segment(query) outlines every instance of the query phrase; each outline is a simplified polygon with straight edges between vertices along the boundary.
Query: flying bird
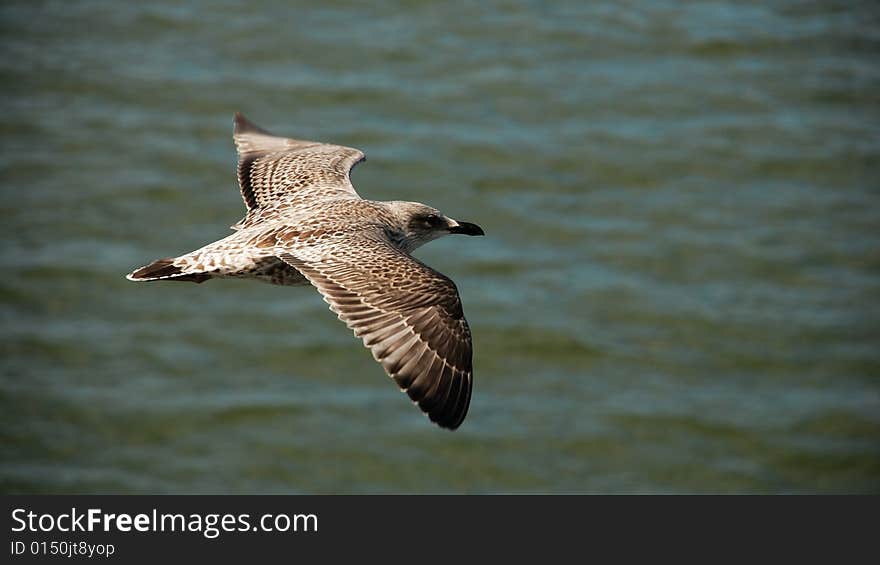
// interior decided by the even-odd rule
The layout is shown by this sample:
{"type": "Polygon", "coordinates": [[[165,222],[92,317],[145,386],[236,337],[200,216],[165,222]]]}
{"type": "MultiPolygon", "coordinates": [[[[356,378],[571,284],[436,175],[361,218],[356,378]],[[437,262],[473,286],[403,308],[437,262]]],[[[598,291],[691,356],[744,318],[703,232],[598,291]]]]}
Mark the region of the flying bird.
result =
{"type": "Polygon", "coordinates": [[[452,219],[434,208],[417,202],[363,200],[350,182],[350,169],[366,159],[360,149],[275,136],[235,113],[233,138],[238,152],[237,178],[247,211],[228,237],[174,258],[159,259],[126,275],[132,281],[188,281],[198,283],[214,278],[248,278],[280,285],[313,285],[336,314],[360,338],[385,371],[425,414],[440,427],[458,429],[467,414],[472,390],[472,340],[455,282],[411,256],[412,252],[425,243],[450,234],[485,235],[478,225],[452,219]]]}

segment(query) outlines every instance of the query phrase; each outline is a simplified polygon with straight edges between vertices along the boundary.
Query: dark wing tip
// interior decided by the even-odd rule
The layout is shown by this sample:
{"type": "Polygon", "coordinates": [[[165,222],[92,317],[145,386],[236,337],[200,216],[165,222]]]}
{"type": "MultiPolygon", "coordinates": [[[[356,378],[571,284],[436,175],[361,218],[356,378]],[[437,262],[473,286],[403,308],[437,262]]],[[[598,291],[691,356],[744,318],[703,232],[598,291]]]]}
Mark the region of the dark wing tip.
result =
{"type": "Polygon", "coordinates": [[[460,408],[456,417],[449,429],[454,430],[458,428],[462,424],[466,417],[468,412],[472,395],[472,390],[473,384],[472,375],[469,375],[467,384],[466,385],[465,396],[460,405],[460,408]]]}
{"type": "Polygon", "coordinates": [[[468,412],[472,389],[472,381],[468,376],[463,374],[457,378],[451,387],[449,394],[450,396],[444,405],[432,410],[427,411],[429,418],[439,426],[452,431],[456,430],[463,422],[468,412]]]}
{"type": "Polygon", "coordinates": [[[184,273],[182,269],[173,264],[173,257],[157,260],[150,264],[134,271],[128,275],[129,280],[146,279],[172,276],[184,273]]]}
{"type": "Polygon", "coordinates": [[[428,417],[431,421],[440,427],[451,430],[457,429],[463,422],[468,412],[472,390],[472,371],[469,367],[466,371],[455,369],[449,372],[446,368],[438,374],[430,375],[426,374],[418,377],[412,385],[406,389],[408,395],[428,417]],[[429,390],[419,387],[419,382],[434,381],[429,390]]]}
{"type": "Polygon", "coordinates": [[[258,133],[272,135],[265,130],[261,128],[249,120],[240,112],[235,112],[234,117],[234,135],[249,133],[258,133]]]}

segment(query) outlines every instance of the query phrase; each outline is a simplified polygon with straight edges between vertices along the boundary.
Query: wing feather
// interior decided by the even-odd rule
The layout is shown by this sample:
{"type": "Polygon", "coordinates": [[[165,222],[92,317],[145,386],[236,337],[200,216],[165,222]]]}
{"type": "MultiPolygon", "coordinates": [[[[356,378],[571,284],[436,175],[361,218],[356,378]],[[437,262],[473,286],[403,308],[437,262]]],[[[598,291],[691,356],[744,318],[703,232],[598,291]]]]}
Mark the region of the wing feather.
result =
{"type": "Polygon", "coordinates": [[[472,348],[471,333],[463,313],[457,289],[450,279],[394,248],[380,237],[368,238],[353,245],[350,234],[338,244],[327,240],[314,244],[306,254],[301,248],[281,242],[276,251],[278,257],[302,273],[321,293],[337,315],[371,351],[383,368],[433,422],[450,429],[458,428],[467,414],[472,387],[472,348]],[[314,246],[328,250],[323,255],[314,246]]]}
{"type": "Polygon", "coordinates": [[[239,156],[237,172],[241,194],[247,208],[247,216],[232,228],[239,229],[251,226],[261,221],[276,219],[282,215],[310,205],[316,201],[332,198],[360,198],[349,179],[351,169],[366,158],[360,150],[343,146],[279,137],[274,135],[250,122],[238,112],[234,121],[234,139],[239,156]]]}

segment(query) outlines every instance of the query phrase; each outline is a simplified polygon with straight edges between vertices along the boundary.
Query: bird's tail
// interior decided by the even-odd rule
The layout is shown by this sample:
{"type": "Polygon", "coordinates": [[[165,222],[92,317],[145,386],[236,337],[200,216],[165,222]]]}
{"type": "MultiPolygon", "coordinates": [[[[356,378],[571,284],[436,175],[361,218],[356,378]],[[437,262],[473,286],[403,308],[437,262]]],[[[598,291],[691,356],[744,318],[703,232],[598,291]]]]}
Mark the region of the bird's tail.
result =
{"type": "Polygon", "coordinates": [[[197,266],[190,265],[185,262],[181,262],[179,258],[165,258],[154,261],[145,266],[139,268],[125,276],[128,280],[140,282],[161,280],[184,281],[200,283],[213,277],[212,273],[197,266]]]}

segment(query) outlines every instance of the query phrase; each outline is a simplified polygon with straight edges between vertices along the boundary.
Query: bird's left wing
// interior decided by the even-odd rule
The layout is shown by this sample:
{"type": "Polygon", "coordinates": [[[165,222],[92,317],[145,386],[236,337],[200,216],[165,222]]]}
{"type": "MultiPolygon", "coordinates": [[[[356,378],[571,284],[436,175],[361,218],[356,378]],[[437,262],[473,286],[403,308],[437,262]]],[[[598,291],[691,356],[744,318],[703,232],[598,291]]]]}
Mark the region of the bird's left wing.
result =
{"type": "Polygon", "coordinates": [[[462,423],[468,410],[472,388],[472,348],[471,333],[463,313],[458,291],[453,281],[393,247],[385,238],[377,234],[327,234],[322,237],[311,233],[305,241],[292,236],[286,241],[278,241],[277,256],[302,273],[321,293],[333,312],[362,340],[385,370],[434,423],[454,430],[462,423]]]}
{"type": "Polygon", "coordinates": [[[351,169],[366,158],[360,150],[348,147],[276,136],[250,122],[238,112],[235,116],[233,136],[239,156],[237,174],[242,196],[248,210],[245,218],[232,228],[238,229],[251,226],[261,221],[274,219],[278,215],[297,210],[320,200],[331,198],[359,198],[349,178],[351,169]]]}

